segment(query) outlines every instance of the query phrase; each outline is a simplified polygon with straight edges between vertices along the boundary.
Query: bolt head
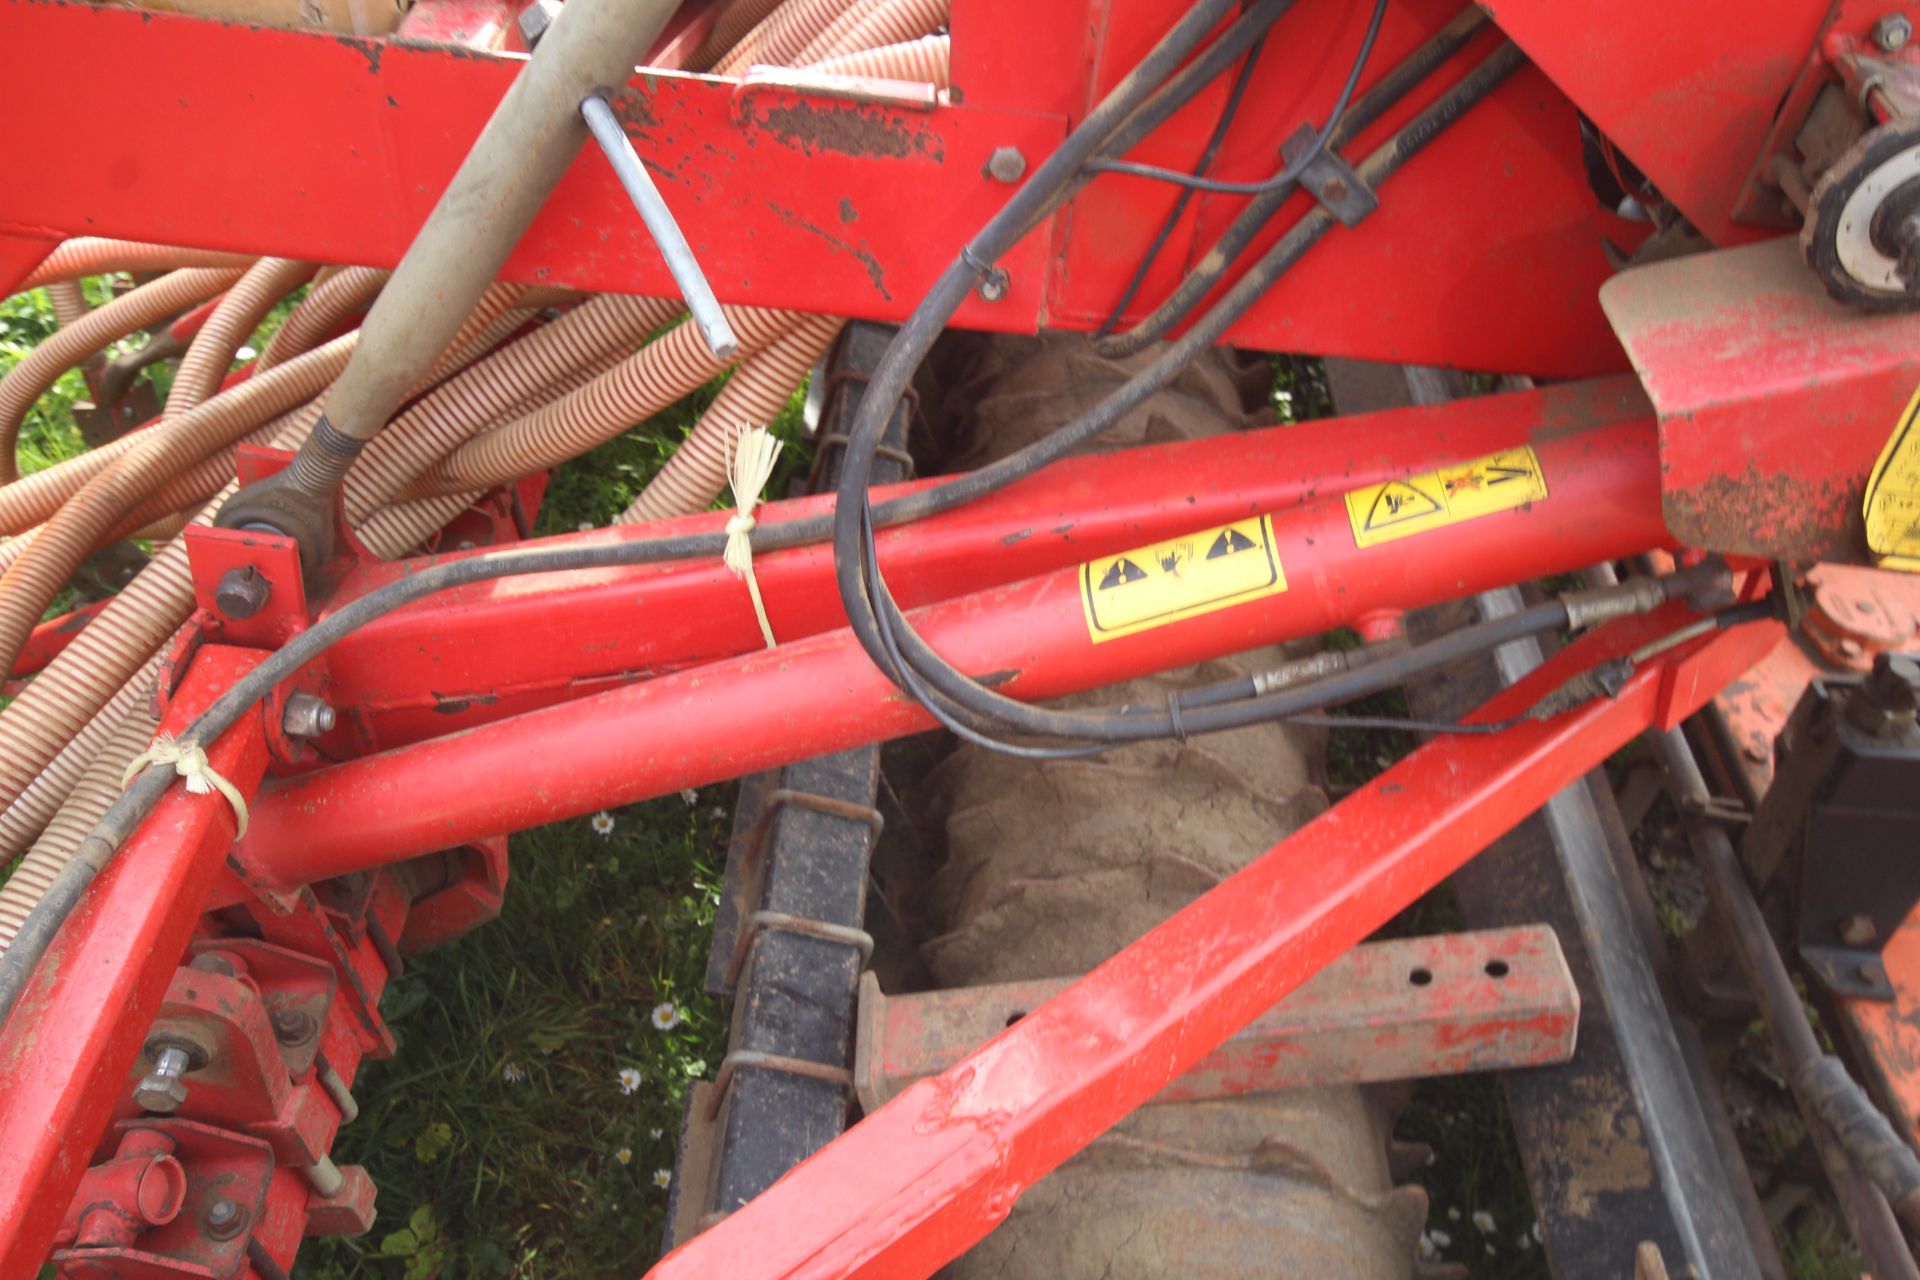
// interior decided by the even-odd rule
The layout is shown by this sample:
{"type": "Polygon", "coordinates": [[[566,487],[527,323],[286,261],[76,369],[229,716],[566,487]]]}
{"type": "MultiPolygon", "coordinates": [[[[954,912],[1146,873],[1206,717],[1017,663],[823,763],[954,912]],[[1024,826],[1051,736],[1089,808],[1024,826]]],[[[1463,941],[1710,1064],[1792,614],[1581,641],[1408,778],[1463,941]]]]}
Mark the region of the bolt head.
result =
{"type": "Polygon", "coordinates": [[[311,1015],[304,1010],[292,1008],[280,1008],[271,1012],[269,1020],[277,1040],[284,1045],[303,1044],[312,1039],[317,1029],[315,1021],[311,1015]]]}
{"type": "Polygon", "coordinates": [[[248,1217],[246,1208],[231,1199],[220,1198],[213,1201],[203,1215],[202,1224],[206,1234],[214,1240],[228,1240],[234,1238],[245,1228],[248,1217]]]}
{"type": "Polygon", "coordinates": [[[1009,291],[1010,279],[1003,270],[997,270],[983,278],[977,288],[978,297],[989,303],[996,303],[1004,298],[1009,291]]]}
{"type": "Polygon", "coordinates": [[[177,1077],[150,1073],[142,1079],[133,1091],[133,1101],[145,1111],[173,1114],[187,1099],[187,1089],[183,1081],[177,1077]]]}
{"type": "Polygon", "coordinates": [[[1855,914],[1845,918],[1840,927],[1840,936],[1843,943],[1850,947],[1859,948],[1871,945],[1877,939],[1877,929],[1872,919],[1864,914],[1855,914]]]}
{"type": "Polygon", "coordinates": [[[1875,22],[1871,32],[1871,40],[1880,51],[1891,53],[1905,46],[1913,35],[1913,25],[1904,13],[1885,14],[1875,22]]]}
{"type": "Polygon", "coordinates": [[[251,565],[228,569],[216,586],[214,598],[216,607],[229,619],[240,621],[256,615],[264,606],[270,593],[270,583],[251,565]]]}
{"type": "Polygon", "coordinates": [[[314,737],[330,732],[337,724],[337,714],[334,708],[323,699],[307,693],[294,693],[288,697],[284,710],[282,724],[283,732],[292,737],[314,737]]]}
{"type": "Polygon", "coordinates": [[[1027,161],[1020,149],[1010,146],[997,147],[991,154],[986,165],[987,175],[994,180],[1006,184],[1016,183],[1023,177],[1027,169],[1027,161]]]}
{"type": "Polygon", "coordinates": [[[529,51],[533,50],[553,21],[558,6],[547,0],[535,0],[519,14],[518,27],[522,41],[529,51]]]}

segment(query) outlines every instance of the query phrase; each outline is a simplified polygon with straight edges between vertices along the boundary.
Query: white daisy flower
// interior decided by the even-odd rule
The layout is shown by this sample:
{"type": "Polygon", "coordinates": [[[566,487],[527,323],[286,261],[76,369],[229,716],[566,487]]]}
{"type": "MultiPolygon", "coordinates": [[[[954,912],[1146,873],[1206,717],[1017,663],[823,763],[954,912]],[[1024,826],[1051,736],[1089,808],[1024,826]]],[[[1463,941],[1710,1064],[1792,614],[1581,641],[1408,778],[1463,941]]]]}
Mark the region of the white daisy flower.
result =
{"type": "Polygon", "coordinates": [[[1485,1210],[1475,1210],[1472,1215],[1472,1221],[1477,1230],[1484,1234],[1492,1234],[1498,1229],[1493,1215],[1485,1210]]]}
{"type": "Polygon", "coordinates": [[[682,1022],[681,1012],[673,1002],[667,1001],[656,1005],[651,1012],[651,1023],[658,1031],[670,1031],[678,1027],[682,1022]]]}
{"type": "Polygon", "coordinates": [[[618,1073],[618,1080],[622,1094],[629,1097],[638,1090],[642,1083],[641,1073],[637,1069],[630,1067],[623,1067],[618,1073]]]}
{"type": "Polygon", "coordinates": [[[526,1069],[515,1061],[506,1061],[501,1068],[501,1076],[504,1082],[511,1085],[524,1082],[527,1076],[526,1069]]]}
{"type": "Polygon", "coordinates": [[[1428,1232],[1437,1248],[1448,1248],[1453,1242],[1451,1235],[1443,1230],[1435,1228],[1428,1232]]]}
{"type": "Polygon", "coordinates": [[[252,360],[257,356],[257,352],[251,345],[243,345],[236,350],[236,359],[243,361],[252,360]]]}
{"type": "Polygon", "coordinates": [[[1543,1230],[1540,1223],[1536,1221],[1531,1228],[1530,1233],[1532,1240],[1537,1244],[1543,1243],[1543,1230]]]}
{"type": "Polygon", "coordinates": [[[1448,1207],[1447,1214],[1449,1220],[1455,1222],[1459,1222],[1462,1217],[1461,1210],[1457,1207],[1448,1207]]]}
{"type": "Polygon", "coordinates": [[[592,531],[597,527],[590,521],[580,521],[577,527],[578,532],[588,532],[592,531]]]}
{"type": "Polygon", "coordinates": [[[698,791],[690,787],[681,789],[680,795],[686,805],[690,807],[697,805],[699,798],[698,791]]]}
{"type": "Polygon", "coordinates": [[[630,1164],[633,1158],[633,1154],[631,1148],[623,1146],[614,1151],[614,1158],[617,1163],[623,1166],[630,1164]]]}
{"type": "Polygon", "coordinates": [[[660,1128],[654,1128],[649,1130],[649,1139],[657,1141],[663,1137],[663,1130],[660,1128]]]}
{"type": "Polygon", "coordinates": [[[656,1186],[663,1189],[670,1187],[672,1179],[672,1170],[662,1168],[655,1171],[653,1175],[653,1181],[656,1186]]]}
{"type": "Polygon", "coordinates": [[[615,821],[611,814],[604,810],[592,816],[590,824],[594,832],[604,837],[610,834],[614,830],[615,821]]]}
{"type": "Polygon", "coordinates": [[[1418,1256],[1424,1260],[1431,1260],[1437,1257],[1437,1249],[1429,1233],[1422,1233],[1418,1240],[1418,1256]]]}

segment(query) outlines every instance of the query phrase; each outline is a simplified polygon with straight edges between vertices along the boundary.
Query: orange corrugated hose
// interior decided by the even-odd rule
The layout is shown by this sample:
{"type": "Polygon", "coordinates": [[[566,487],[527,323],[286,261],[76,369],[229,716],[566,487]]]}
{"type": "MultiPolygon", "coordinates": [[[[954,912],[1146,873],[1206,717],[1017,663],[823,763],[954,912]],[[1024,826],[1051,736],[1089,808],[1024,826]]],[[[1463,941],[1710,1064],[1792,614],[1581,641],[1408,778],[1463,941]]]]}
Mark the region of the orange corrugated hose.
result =
{"type": "Polygon", "coordinates": [[[314,273],[316,264],[265,257],[251,267],[225,295],[196,334],[174,373],[164,410],[168,417],[184,413],[216,394],[229,371],[239,348],[247,342],[270,310],[314,273]]]}
{"type": "Polygon", "coordinates": [[[66,240],[17,286],[22,291],[62,281],[117,272],[149,272],[192,267],[243,269],[255,260],[253,255],[194,249],[168,245],[88,237],[66,240]]]}
{"type": "Polygon", "coordinates": [[[948,88],[948,70],[950,63],[950,36],[942,34],[823,59],[812,64],[809,69],[827,74],[872,76],[928,83],[941,90],[948,88]]]}
{"type": "Polygon", "coordinates": [[[385,270],[363,267],[336,268],[324,278],[317,276],[307,296],[294,309],[262,350],[255,364],[255,374],[311,349],[329,338],[343,322],[366,309],[391,274],[385,270]]]}
{"type": "Polygon", "coordinates": [[[734,441],[741,429],[767,425],[780,411],[845,324],[842,318],[807,314],[780,337],[746,359],[661,470],[615,522],[637,523],[705,510],[727,482],[734,441]]]}
{"type": "Polygon", "coordinates": [[[69,327],[58,329],[0,379],[0,484],[18,479],[16,451],[20,426],[36,401],[59,377],[114,341],[153,324],[229,287],[242,273],[230,267],[180,270],[136,289],[91,312],[69,327]]]}

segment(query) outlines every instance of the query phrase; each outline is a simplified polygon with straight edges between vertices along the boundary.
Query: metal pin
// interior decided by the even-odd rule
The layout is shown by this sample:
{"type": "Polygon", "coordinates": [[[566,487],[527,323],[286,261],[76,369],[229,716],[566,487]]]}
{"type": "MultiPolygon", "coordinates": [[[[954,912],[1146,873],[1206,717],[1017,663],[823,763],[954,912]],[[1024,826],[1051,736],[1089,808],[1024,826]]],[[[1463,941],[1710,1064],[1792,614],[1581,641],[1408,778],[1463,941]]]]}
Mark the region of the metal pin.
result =
{"type": "Polygon", "coordinates": [[[597,94],[588,97],[581,103],[581,113],[660,251],[710,350],[719,360],[732,360],[738,353],[739,345],[686,239],[605,98],[597,94]]]}

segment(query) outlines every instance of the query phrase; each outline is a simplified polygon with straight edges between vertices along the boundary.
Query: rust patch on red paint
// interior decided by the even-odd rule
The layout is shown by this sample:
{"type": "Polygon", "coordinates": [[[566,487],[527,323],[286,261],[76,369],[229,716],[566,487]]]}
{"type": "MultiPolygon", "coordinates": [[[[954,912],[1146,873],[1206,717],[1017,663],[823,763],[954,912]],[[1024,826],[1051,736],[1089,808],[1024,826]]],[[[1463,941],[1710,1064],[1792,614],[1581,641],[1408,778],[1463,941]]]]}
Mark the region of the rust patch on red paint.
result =
{"type": "Polygon", "coordinates": [[[830,151],[855,157],[910,158],[918,156],[944,163],[944,148],[940,136],[896,113],[852,105],[821,105],[802,100],[756,111],[756,123],[772,137],[809,155],[830,151]]]}
{"type": "Polygon", "coordinates": [[[1663,507],[1670,530],[1687,545],[1713,551],[1742,553],[1805,562],[1819,560],[1858,561],[1864,551],[1864,528],[1861,510],[1865,477],[1812,480],[1775,472],[1761,472],[1750,460],[1741,473],[1719,475],[1689,489],[1667,489],[1663,507]]]}

